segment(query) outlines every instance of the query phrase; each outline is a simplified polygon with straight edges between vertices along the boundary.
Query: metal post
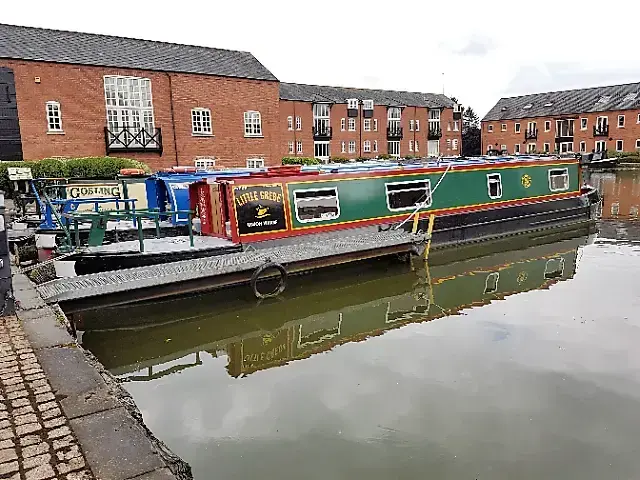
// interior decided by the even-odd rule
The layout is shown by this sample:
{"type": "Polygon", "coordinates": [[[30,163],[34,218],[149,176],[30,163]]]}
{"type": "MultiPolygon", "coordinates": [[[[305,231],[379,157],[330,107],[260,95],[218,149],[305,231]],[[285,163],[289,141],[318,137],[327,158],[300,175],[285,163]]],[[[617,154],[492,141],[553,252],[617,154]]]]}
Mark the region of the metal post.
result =
{"type": "Polygon", "coordinates": [[[188,229],[190,242],[190,246],[194,248],[194,238],[193,234],[192,217],[192,213],[193,212],[189,211],[188,216],[188,229]]]}
{"type": "Polygon", "coordinates": [[[158,239],[161,236],[160,229],[159,214],[155,213],[153,216],[155,224],[156,236],[158,239]]]}
{"type": "MultiPolygon", "coordinates": [[[[139,243],[139,250],[140,252],[144,252],[144,236],[141,222],[137,222],[137,226],[139,243]]],[[[134,219],[135,217],[136,213],[135,215],[134,213],[134,219]]]]}
{"type": "Polygon", "coordinates": [[[74,226],[75,240],[75,244],[76,248],[79,248],[80,246],[80,240],[79,223],[77,218],[74,218],[74,226]]]}

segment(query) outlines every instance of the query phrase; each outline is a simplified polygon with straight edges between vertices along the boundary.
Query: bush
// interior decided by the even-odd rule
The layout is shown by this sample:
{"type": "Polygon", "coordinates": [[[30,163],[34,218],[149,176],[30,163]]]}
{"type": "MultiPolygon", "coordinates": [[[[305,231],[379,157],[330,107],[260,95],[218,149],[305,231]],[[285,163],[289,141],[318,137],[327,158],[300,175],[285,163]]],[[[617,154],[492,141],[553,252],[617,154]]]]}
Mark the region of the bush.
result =
{"type": "Polygon", "coordinates": [[[337,156],[333,157],[334,156],[330,157],[330,162],[333,163],[342,163],[349,162],[349,159],[345,157],[341,157],[337,156]]]}
{"type": "Polygon", "coordinates": [[[145,164],[136,160],[116,157],[84,157],[82,158],[49,158],[37,161],[7,162],[0,162],[0,189],[4,190],[9,197],[13,188],[8,178],[8,167],[26,167],[31,168],[33,178],[69,178],[104,179],[114,179],[123,168],[132,168],[141,169],[150,174],[150,168],[145,164]]]}
{"type": "Polygon", "coordinates": [[[311,157],[282,157],[282,165],[315,165],[320,164],[323,162],[317,158],[311,157]]]}
{"type": "Polygon", "coordinates": [[[387,154],[381,154],[376,157],[380,160],[388,160],[392,158],[392,156],[387,154]]]}

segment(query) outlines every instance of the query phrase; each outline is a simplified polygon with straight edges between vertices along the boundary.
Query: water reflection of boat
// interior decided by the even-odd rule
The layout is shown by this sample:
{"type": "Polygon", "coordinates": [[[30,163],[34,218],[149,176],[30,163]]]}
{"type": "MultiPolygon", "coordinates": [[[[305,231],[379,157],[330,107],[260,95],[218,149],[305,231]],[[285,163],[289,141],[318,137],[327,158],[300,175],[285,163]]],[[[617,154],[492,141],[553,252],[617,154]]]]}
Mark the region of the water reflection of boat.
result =
{"type": "MultiPolygon", "coordinates": [[[[186,320],[142,329],[86,331],[83,336],[83,345],[90,350],[115,374],[125,375],[137,371],[129,380],[149,380],[181,369],[199,365],[202,351],[214,356],[228,355],[228,374],[237,376],[284,364],[292,360],[306,357],[344,343],[362,340],[411,323],[427,321],[454,314],[466,308],[484,305],[517,293],[546,288],[557,282],[572,278],[574,274],[578,247],[586,242],[586,236],[545,244],[519,251],[503,252],[478,258],[409,271],[400,265],[390,266],[381,262],[372,265],[370,273],[354,277],[314,279],[314,290],[309,292],[303,288],[282,300],[260,305],[235,303],[214,314],[211,305],[220,305],[217,299],[204,296],[147,306],[147,316],[179,315],[186,320]],[[184,358],[183,365],[169,365],[165,371],[156,366],[184,358]]],[[[86,326],[123,315],[144,315],[143,306],[133,306],[126,309],[111,308],[93,312],[82,312],[80,321],[86,326]]]]}

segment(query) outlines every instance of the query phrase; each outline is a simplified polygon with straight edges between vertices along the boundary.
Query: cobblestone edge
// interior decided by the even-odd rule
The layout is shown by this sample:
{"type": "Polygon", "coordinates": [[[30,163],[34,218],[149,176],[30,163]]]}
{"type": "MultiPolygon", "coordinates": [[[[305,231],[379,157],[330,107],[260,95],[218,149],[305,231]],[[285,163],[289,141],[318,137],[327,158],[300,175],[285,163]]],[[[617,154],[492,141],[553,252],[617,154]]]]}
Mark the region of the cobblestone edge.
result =
{"type": "MultiPolygon", "coordinates": [[[[115,480],[125,480],[129,478],[193,480],[190,466],[174,453],[146,427],[140,412],[131,396],[91,353],[83,349],[70,334],[72,330],[70,323],[58,305],[47,306],[37,292],[33,283],[24,274],[14,274],[13,279],[16,314],[20,328],[24,330],[24,337],[32,346],[37,358],[39,349],[44,356],[54,349],[65,358],[65,352],[69,352],[69,356],[82,352],[82,356],[92,373],[97,374],[104,384],[104,389],[112,404],[106,411],[124,409],[125,415],[131,419],[131,423],[139,427],[150,444],[150,450],[147,454],[156,457],[155,463],[163,466],[158,469],[128,477],[122,476],[115,480]],[[34,330],[34,323],[39,331],[34,330]]],[[[103,460],[87,457],[87,473],[77,477],[82,480],[100,478],[99,473],[102,461],[106,464],[113,463],[114,459],[106,454],[103,460]]],[[[64,376],[64,372],[47,371],[47,365],[42,365],[44,379],[54,376],[64,376]]],[[[67,378],[71,382],[83,380],[73,376],[75,372],[67,378]]],[[[138,452],[131,450],[129,458],[136,458],[138,452]]],[[[74,419],[70,426],[73,435],[74,419]]],[[[105,425],[105,431],[108,436],[109,428],[105,425]]],[[[81,440],[79,450],[84,449],[81,440]]],[[[63,403],[62,408],[62,412],[66,413],[63,403]]],[[[70,424],[67,417],[65,426],[70,424]]],[[[54,387],[52,395],[56,393],[54,387]]],[[[70,475],[69,479],[76,479],[70,475]]]]}

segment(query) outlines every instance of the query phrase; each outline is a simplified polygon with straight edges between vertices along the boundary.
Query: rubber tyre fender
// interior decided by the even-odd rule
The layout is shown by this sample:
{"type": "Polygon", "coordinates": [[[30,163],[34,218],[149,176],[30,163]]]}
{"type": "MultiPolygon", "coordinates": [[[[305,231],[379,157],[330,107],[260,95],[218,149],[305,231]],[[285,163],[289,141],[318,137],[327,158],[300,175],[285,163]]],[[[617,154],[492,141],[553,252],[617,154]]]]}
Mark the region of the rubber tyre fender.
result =
{"type": "Polygon", "coordinates": [[[252,275],[250,281],[250,285],[254,294],[258,299],[262,299],[276,297],[284,291],[286,287],[288,275],[285,268],[281,264],[273,262],[267,262],[257,268],[252,275]],[[261,273],[270,268],[274,268],[278,270],[280,274],[280,281],[277,288],[271,292],[267,293],[262,293],[257,290],[257,281],[261,273]]]}

